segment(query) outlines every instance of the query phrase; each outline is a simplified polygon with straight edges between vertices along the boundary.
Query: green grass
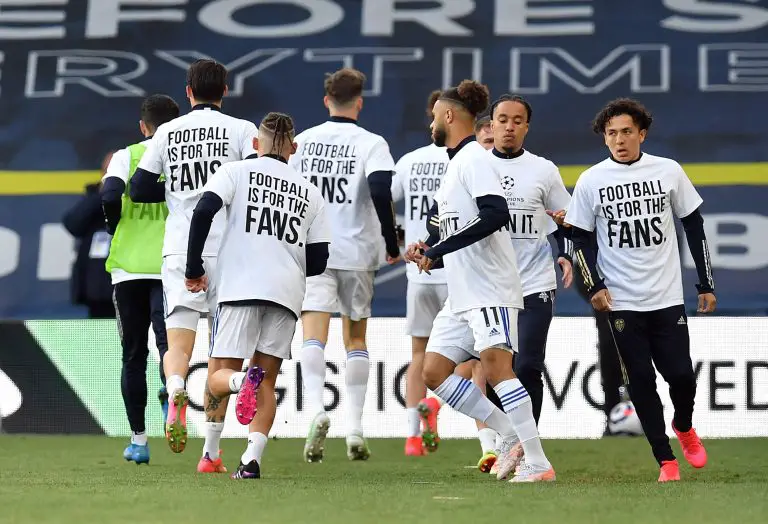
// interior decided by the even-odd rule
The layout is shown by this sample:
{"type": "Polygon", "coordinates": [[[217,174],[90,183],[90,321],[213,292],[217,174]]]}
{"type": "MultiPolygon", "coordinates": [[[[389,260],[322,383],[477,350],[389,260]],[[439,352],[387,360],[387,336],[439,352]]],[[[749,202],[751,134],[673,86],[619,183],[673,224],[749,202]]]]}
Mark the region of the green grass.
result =
{"type": "MultiPolygon", "coordinates": [[[[768,439],[715,440],[706,442],[710,457],[708,468],[697,470],[681,465],[681,483],[662,485],[655,483],[658,472],[645,439],[613,439],[593,441],[545,441],[545,448],[558,473],[558,482],[547,485],[514,485],[498,481],[469,468],[480,457],[477,441],[444,441],[436,454],[421,458],[403,457],[401,439],[371,441],[372,457],[367,463],[348,463],[342,440],[330,440],[323,464],[306,464],[301,461],[302,442],[295,440],[271,440],[267,446],[261,481],[233,481],[226,475],[200,475],[194,472],[203,442],[192,439],[183,455],[173,455],[162,440],[151,440],[152,465],[138,467],[121,459],[125,440],[102,437],[32,437],[0,435],[0,523],[179,523],[229,524],[235,522],[270,523],[445,523],[611,523],[768,523],[768,439]]],[[[225,463],[231,470],[236,466],[245,442],[238,440],[223,441],[225,463]]]]}

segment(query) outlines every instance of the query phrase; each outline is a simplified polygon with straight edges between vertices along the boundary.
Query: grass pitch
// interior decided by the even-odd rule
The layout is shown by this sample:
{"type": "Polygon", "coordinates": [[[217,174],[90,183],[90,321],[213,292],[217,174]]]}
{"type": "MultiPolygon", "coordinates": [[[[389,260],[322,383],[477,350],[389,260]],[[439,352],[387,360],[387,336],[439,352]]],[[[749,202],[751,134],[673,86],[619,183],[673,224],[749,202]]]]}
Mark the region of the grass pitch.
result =
{"type": "MultiPolygon", "coordinates": [[[[121,523],[228,524],[234,522],[273,523],[463,523],[636,523],[768,523],[768,439],[706,440],[710,461],[704,470],[694,470],[686,463],[681,465],[682,483],[657,485],[658,472],[645,439],[611,439],[592,441],[545,441],[545,448],[559,476],[556,484],[520,486],[494,480],[473,468],[479,457],[479,446],[475,440],[443,441],[438,452],[423,458],[404,457],[402,439],[371,440],[372,457],[368,462],[348,462],[342,439],[328,441],[323,464],[306,464],[301,461],[302,440],[271,440],[267,447],[260,481],[233,481],[226,475],[201,475],[194,472],[203,441],[191,439],[182,455],[171,454],[164,440],[150,440],[151,465],[136,466],[121,459],[126,440],[102,437],[35,437],[2,435],[0,439],[0,523],[121,523]]],[[[240,440],[223,440],[224,461],[232,472],[246,443],[240,440]]],[[[683,463],[676,441],[672,446],[683,463]]]]}

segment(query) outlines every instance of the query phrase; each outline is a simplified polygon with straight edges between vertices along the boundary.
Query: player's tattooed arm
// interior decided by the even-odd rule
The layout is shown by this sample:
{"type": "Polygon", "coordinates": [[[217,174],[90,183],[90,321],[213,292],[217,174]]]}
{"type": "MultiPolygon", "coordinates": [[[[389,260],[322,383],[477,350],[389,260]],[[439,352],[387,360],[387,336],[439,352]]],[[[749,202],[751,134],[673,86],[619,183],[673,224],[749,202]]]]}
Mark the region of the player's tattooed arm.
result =
{"type": "Polygon", "coordinates": [[[213,395],[206,381],[205,392],[205,399],[204,408],[206,415],[206,422],[224,422],[225,414],[216,414],[221,404],[222,399],[213,395]]]}

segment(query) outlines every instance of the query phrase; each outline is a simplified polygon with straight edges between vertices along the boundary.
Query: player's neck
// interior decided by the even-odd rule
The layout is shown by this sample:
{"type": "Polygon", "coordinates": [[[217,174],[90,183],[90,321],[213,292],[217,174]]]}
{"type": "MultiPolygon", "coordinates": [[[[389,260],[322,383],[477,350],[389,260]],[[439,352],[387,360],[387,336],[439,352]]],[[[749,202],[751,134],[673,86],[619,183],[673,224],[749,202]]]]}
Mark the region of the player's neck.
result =
{"type": "Polygon", "coordinates": [[[462,143],[466,141],[469,136],[475,137],[474,130],[474,124],[465,125],[461,122],[457,122],[457,124],[452,130],[451,128],[450,136],[446,137],[446,141],[445,144],[448,149],[457,149],[462,143]]]}
{"type": "Polygon", "coordinates": [[[470,133],[457,140],[446,140],[447,153],[449,158],[453,158],[465,145],[475,140],[474,132],[470,132],[470,133]]]}
{"type": "Polygon", "coordinates": [[[512,148],[500,148],[495,146],[492,150],[493,155],[499,158],[508,159],[512,159],[520,157],[526,151],[521,147],[516,149],[512,148]]]}
{"type": "Polygon", "coordinates": [[[629,166],[637,162],[641,159],[643,155],[643,154],[641,150],[636,157],[630,160],[619,160],[615,158],[611,153],[610,155],[610,159],[614,162],[620,164],[629,166]]]}

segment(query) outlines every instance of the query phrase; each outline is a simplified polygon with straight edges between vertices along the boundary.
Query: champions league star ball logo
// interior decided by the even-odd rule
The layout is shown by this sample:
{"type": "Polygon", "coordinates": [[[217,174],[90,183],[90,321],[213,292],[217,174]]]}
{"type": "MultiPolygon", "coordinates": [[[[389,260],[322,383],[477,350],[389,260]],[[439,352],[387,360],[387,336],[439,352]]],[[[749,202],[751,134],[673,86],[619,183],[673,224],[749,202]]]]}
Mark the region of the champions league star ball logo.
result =
{"type": "Polygon", "coordinates": [[[511,191],[514,186],[514,179],[508,176],[504,176],[501,181],[502,182],[502,186],[504,191],[511,191]]]}

